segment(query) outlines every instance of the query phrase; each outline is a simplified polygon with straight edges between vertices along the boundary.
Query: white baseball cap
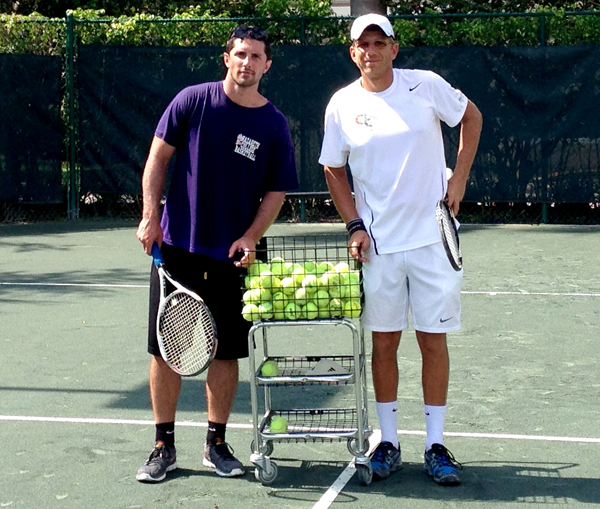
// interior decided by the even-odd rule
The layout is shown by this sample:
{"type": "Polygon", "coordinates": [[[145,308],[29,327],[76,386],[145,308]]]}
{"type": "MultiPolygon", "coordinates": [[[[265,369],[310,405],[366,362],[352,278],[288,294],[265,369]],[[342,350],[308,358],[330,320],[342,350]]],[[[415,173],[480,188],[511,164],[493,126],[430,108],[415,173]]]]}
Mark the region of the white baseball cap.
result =
{"type": "Polygon", "coordinates": [[[373,25],[379,27],[388,37],[394,37],[394,32],[391,24],[387,17],[379,14],[371,13],[359,17],[355,19],[352,25],[350,34],[352,40],[356,40],[360,38],[365,29],[373,25]]]}

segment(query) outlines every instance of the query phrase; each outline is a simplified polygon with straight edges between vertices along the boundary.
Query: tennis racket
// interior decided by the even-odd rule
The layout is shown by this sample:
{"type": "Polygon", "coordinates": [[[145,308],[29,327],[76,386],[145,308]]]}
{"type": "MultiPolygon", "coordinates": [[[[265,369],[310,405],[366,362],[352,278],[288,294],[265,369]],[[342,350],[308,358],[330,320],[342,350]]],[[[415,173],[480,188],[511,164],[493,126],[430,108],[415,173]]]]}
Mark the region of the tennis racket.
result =
{"type": "Polygon", "coordinates": [[[218,343],[216,327],[213,317],[203,300],[195,293],[189,290],[173,279],[165,268],[163,258],[158,245],[154,243],[152,249],[153,262],[157,269],[159,278],[161,295],[157,319],[157,339],[162,357],[171,369],[182,376],[194,376],[206,370],[215,355],[218,343]],[[176,289],[167,295],[167,282],[176,289]]]}
{"type": "Polygon", "coordinates": [[[453,213],[445,200],[440,200],[436,206],[436,216],[441,238],[447,255],[451,265],[456,272],[462,270],[462,257],[457,229],[453,213]]]}

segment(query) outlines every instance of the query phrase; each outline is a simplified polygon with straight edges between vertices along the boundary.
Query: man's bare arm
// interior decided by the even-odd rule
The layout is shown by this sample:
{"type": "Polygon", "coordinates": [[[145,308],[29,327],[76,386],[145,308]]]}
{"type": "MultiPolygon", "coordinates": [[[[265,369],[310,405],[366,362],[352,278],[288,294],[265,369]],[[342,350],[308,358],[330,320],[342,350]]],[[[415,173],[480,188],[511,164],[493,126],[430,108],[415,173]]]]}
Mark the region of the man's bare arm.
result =
{"type": "Polygon", "coordinates": [[[150,254],[153,243],[156,242],[160,245],[162,242],[162,231],[160,225],[160,204],[167,174],[168,164],[175,151],[175,147],[171,146],[163,140],[155,136],[152,142],[148,158],[145,165],[142,181],[143,203],[143,207],[142,218],[138,226],[136,235],[142,244],[146,253],[150,254]]]}

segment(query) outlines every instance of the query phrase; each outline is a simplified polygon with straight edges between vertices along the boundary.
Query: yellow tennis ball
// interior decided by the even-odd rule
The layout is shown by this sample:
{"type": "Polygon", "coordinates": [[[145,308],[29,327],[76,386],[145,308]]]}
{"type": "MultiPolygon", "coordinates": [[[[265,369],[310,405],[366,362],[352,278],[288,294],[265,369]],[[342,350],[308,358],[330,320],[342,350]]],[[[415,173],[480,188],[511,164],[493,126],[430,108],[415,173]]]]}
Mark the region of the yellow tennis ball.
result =
{"type": "Polygon", "coordinates": [[[283,293],[287,296],[292,296],[295,292],[296,286],[295,288],[294,280],[290,277],[286,277],[281,280],[281,289],[283,293]]]}
{"type": "Polygon", "coordinates": [[[317,306],[314,302],[310,301],[306,303],[306,304],[302,309],[302,315],[306,318],[311,320],[317,318],[318,314],[318,308],[317,306]]]}
{"type": "Polygon", "coordinates": [[[313,296],[313,299],[316,304],[319,308],[328,308],[330,299],[330,295],[327,291],[320,289],[322,290],[318,290],[313,296]]]}
{"type": "Polygon", "coordinates": [[[256,276],[260,275],[260,273],[266,270],[269,270],[269,266],[265,263],[261,261],[255,260],[248,268],[248,274],[252,276],[256,276]]]}
{"type": "Polygon", "coordinates": [[[339,286],[341,282],[341,274],[337,272],[333,271],[326,271],[321,277],[321,285],[325,287],[332,287],[339,286]]]}
{"type": "Polygon", "coordinates": [[[282,292],[278,292],[274,294],[273,293],[272,300],[273,310],[278,311],[283,310],[287,302],[286,295],[282,292]]]}
{"type": "Polygon", "coordinates": [[[277,416],[279,417],[273,417],[269,426],[270,433],[286,433],[288,426],[287,419],[277,416]]]}
{"type": "Polygon", "coordinates": [[[335,265],[335,271],[340,273],[349,272],[350,268],[348,263],[344,262],[340,262],[335,265]]]}
{"type": "Polygon", "coordinates": [[[287,273],[287,269],[285,266],[285,261],[280,257],[276,257],[271,260],[270,267],[272,274],[279,278],[283,278],[287,273]]]}
{"type": "Polygon", "coordinates": [[[335,270],[334,264],[328,261],[324,261],[324,262],[319,263],[316,269],[316,275],[319,277],[326,272],[335,270]]]}
{"type": "Polygon", "coordinates": [[[337,298],[332,298],[329,305],[330,316],[334,317],[337,316],[341,316],[343,313],[343,305],[341,300],[337,298]]]}
{"type": "Polygon", "coordinates": [[[260,289],[254,289],[250,290],[247,290],[243,295],[243,300],[246,304],[259,302],[260,298],[260,289]]]}
{"type": "Polygon", "coordinates": [[[267,360],[263,365],[261,369],[261,374],[264,376],[276,376],[278,373],[278,366],[276,362],[272,360],[267,360]]]}
{"type": "Polygon", "coordinates": [[[257,289],[261,287],[261,281],[260,277],[256,276],[247,276],[247,282],[246,287],[250,289],[257,289]]]}
{"type": "Polygon", "coordinates": [[[298,267],[294,269],[293,270],[291,276],[293,279],[295,284],[301,287],[302,283],[302,282],[306,275],[306,271],[305,271],[304,267],[298,267]]]}
{"type": "Polygon", "coordinates": [[[316,262],[311,260],[310,260],[303,262],[303,266],[305,270],[306,274],[313,274],[316,272],[317,266],[316,262]]]}
{"type": "Polygon", "coordinates": [[[287,269],[287,274],[291,276],[294,270],[298,268],[304,269],[303,268],[303,266],[298,263],[288,262],[287,263],[286,261],[285,266],[287,269]]]}
{"type": "Polygon", "coordinates": [[[273,293],[279,289],[281,285],[281,280],[270,271],[263,271],[260,275],[260,285],[262,288],[269,289],[273,293]]]}
{"type": "Polygon", "coordinates": [[[242,315],[244,319],[251,322],[260,318],[260,313],[257,305],[251,303],[245,305],[242,310],[242,315]]]}
{"type": "Polygon", "coordinates": [[[261,319],[265,319],[265,320],[273,318],[273,307],[271,303],[269,302],[264,302],[258,305],[258,311],[261,319]]]}
{"type": "Polygon", "coordinates": [[[292,302],[288,303],[284,309],[285,316],[287,320],[295,320],[299,319],[301,314],[301,310],[300,306],[297,306],[296,303],[292,302]]]}
{"type": "Polygon", "coordinates": [[[361,305],[359,301],[354,299],[344,302],[343,309],[343,314],[351,318],[358,318],[361,313],[361,305]]]}
{"type": "Polygon", "coordinates": [[[258,292],[259,300],[262,303],[271,301],[272,297],[271,291],[265,288],[260,288],[256,290],[258,292]]]}
{"type": "Polygon", "coordinates": [[[295,296],[294,294],[296,304],[300,306],[304,306],[307,303],[308,299],[308,294],[305,288],[298,288],[295,293],[295,296]]]}
{"type": "Polygon", "coordinates": [[[308,292],[306,293],[312,294],[316,292],[318,288],[318,280],[317,276],[313,274],[308,274],[302,281],[302,287],[308,292]]]}

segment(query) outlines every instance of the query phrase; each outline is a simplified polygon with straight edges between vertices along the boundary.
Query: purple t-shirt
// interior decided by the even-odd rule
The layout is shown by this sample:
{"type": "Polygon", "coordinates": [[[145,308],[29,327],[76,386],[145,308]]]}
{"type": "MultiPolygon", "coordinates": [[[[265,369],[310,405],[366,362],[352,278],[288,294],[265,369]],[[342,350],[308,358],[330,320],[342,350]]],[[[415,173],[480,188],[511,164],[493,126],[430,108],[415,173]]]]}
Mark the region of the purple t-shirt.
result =
{"type": "Polygon", "coordinates": [[[258,108],[243,107],[230,100],[225,94],[222,81],[191,86],[181,91],[169,105],[159,122],[155,135],[176,148],[176,160],[161,223],[165,242],[192,252],[208,255],[218,260],[229,260],[227,254],[232,243],[243,235],[254,219],[262,198],[270,191],[287,191],[296,189],[298,185],[293,146],[287,121],[281,112],[270,103],[258,108]]]}

